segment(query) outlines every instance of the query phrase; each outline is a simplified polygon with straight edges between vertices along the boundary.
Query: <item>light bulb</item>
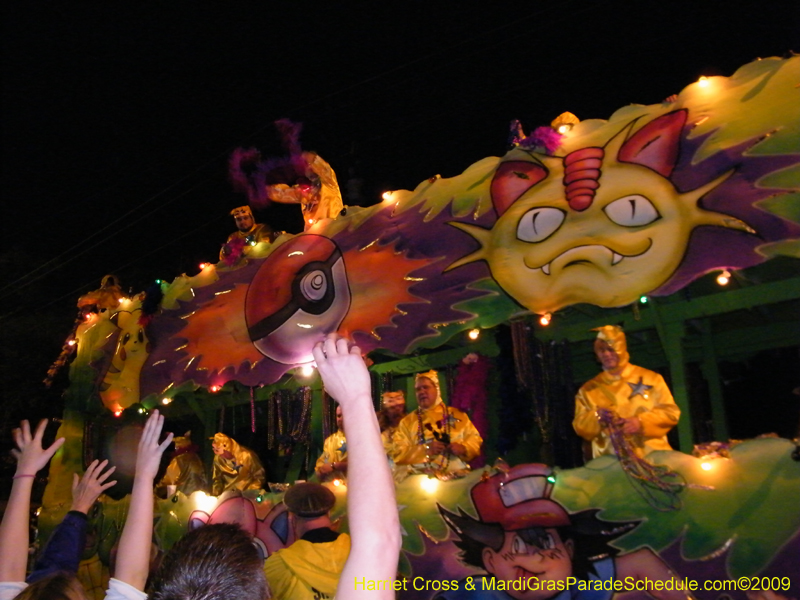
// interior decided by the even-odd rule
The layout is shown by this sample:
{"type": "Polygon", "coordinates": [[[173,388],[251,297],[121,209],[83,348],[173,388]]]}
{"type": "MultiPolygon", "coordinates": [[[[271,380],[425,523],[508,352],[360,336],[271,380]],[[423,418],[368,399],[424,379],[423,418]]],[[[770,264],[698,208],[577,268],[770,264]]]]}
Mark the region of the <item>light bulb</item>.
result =
{"type": "Polygon", "coordinates": [[[191,496],[194,502],[196,508],[210,515],[217,504],[217,498],[213,496],[208,496],[205,492],[199,491],[192,494],[191,496]]]}
{"type": "Polygon", "coordinates": [[[436,491],[439,485],[439,480],[435,478],[429,477],[423,477],[420,482],[421,488],[428,493],[431,494],[436,491]]]}

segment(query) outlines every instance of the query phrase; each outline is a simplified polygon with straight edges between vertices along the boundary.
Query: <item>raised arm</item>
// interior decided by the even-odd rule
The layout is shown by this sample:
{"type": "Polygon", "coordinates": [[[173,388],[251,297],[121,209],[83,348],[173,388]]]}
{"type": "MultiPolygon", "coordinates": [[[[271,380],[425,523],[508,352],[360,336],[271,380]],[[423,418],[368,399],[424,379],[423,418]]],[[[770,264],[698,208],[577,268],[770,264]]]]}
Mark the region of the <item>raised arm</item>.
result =
{"type": "Polygon", "coordinates": [[[29,540],[29,518],[31,490],[36,473],[46,465],[54,454],[64,444],[65,438],[59,438],[48,449],[43,449],[41,444],[47,421],[43,419],[32,436],[28,420],[21,422],[21,429],[14,429],[13,436],[18,449],[11,452],[17,460],[17,466],[9,499],[0,528],[0,582],[22,582],[25,578],[27,563],[29,540]]]}
{"type": "Polygon", "coordinates": [[[94,460],[80,479],[77,474],[73,474],[72,503],[70,511],[52,533],[44,550],[36,562],[27,582],[31,583],[57,571],[77,572],[86,540],[87,518],[88,513],[101,493],[117,483],[114,481],[106,481],[114,471],[115,467],[105,470],[109,461],[94,460]]]}
{"type": "Polygon", "coordinates": [[[390,600],[396,596],[391,588],[378,591],[355,590],[357,578],[391,582],[396,576],[401,541],[400,530],[392,477],[384,453],[379,428],[372,404],[369,374],[357,346],[349,348],[346,340],[333,334],[314,348],[314,356],[326,390],[342,407],[348,445],[348,515],[351,537],[351,551],[340,578],[336,596],[338,600],[369,597],[390,600]]]}
{"type": "Polygon", "coordinates": [[[129,510],[119,543],[118,555],[122,558],[117,563],[115,578],[143,591],[148,575],[150,551],[153,527],[153,482],[158,470],[162,454],[171,441],[173,436],[170,432],[160,445],[158,441],[163,427],[164,417],[155,409],[144,427],[138,448],[134,481],[129,510]]]}

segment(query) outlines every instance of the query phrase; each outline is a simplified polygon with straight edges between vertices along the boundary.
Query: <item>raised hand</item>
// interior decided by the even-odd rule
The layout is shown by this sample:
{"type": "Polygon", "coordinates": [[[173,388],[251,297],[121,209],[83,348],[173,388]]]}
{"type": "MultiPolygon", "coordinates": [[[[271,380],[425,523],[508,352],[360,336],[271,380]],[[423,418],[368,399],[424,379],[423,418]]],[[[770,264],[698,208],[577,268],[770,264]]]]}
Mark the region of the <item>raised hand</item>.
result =
{"type": "Polygon", "coordinates": [[[317,343],[312,352],[327,392],[338,402],[342,405],[345,411],[348,404],[358,397],[364,395],[371,396],[371,387],[369,373],[358,346],[348,347],[348,340],[334,333],[328,335],[324,342],[317,343]]]}
{"type": "Polygon", "coordinates": [[[8,502],[0,526],[0,582],[18,582],[24,580],[27,566],[28,528],[31,491],[35,474],[47,464],[54,454],[64,443],[64,438],[57,439],[49,448],[42,449],[42,438],[48,421],[42,420],[32,436],[29,422],[26,420],[21,422],[21,427],[12,431],[17,448],[11,451],[18,463],[8,502]]]}
{"type": "Polygon", "coordinates": [[[129,511],[119,542],[118,555],[124,556],[126,560],[117,563],[116,578],[140,590],[144,590],[149,570],[150,541],[152,536],[153,508],[152,484],[159,467],[162,454],[168,445],[172,442],[173,434],[169,432],[163,442],[158,442],[164,423],[164,417],[155,409],[146,423],[139,443],[136,464],[136,469],[129,511]]]}
{"type": "Polygon", "coordinates": [[[164,422],[164,416],[160,415],[158,410],[154,410],[148,419],[146,423],[139,443],[136,464],[136,477],[148,478],[152,482],[156,475],[160,464],[162,454],[172,441],[173,437],[173,433],[168,433],[164,441],[159,444],[159,440],[164,422]]]}
{"type": "Polygon", "coordinates": [[[104,471],[108,464],[108,459],[101,462],[94,460],[87,469],[82,478],[79,478],[77,474],[73,474],[72,499],[73,497],[71,510],[80,512],[87,514],[101,493],[116,484],[116,480],[106,481],[111,474],[115,471],[116,467],[112,467],[104,471]]]}
{"type": "Polygon", "coordinates": [[[34,435],[32,435],[29,422],[25,420],[21,422],[21,427],[13,430],[13,437],[18,449],[12,450],[13,455],[17,461],[16,477],[22,477],[33,476],[46,465],[55,453],[65,442],[65,438],[58,438],[49,448],[42,449],[42,439],[48,420],[41,420],[34,435]]]}

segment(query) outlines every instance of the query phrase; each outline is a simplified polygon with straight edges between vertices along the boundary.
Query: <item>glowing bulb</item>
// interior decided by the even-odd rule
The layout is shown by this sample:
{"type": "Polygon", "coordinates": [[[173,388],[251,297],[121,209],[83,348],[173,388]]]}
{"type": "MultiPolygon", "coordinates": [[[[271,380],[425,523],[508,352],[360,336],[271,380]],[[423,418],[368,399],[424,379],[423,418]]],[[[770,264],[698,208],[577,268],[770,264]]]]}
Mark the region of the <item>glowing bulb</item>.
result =
{"type": "Polygon", "coordinates": [[[220,391],[222,386],[214,384],[209,387],[209,391],[213,393],[216,393],[220,391]]]}
{"type": "Polygon", "coordinates": [[[254,240],[253,240],[249,242],[250,247],[251,246],[254,246],[258,243],[254,240]]]}
{"type": "Polygon", "coordinates": [[[713,464],[709,461],[705,461],[701,463],[701,468],[706,471],[710,471],[713,467],[713,464]]]}
{"type": "Polygon", "coordinates": [[[71,339],[66,343],[70,346],[75,346],[77,342],[73,339],[71,339]]]}
{"type": "Polygon", "coordinates": [[[337,487],[342,485],[342,481],[339,479],[334,479],[332,483],[333,483],[334,486],[338,486],[337,487]]]}
{"type": "Polygon", "coordinates": [[[309,377],[313,375],[314,371],[314,366],[311,364],[305,364],[307,365],[303,365],[300,369],[300,374],[304,377],[309,377]]]}
{"type": "Polygon", "coordinates": [[[394,192],[388,191],[387,191],[382,194],[382,198],[384,201],[388,201],[391,200],[393,193],[394,192]]]}
{"type": "Polygon", "coordinates": [[[716,278],[717,283],[721,286],[727,285],[730,281],[731,277],[731,273],[727,270],[723,270],[716,278]]]}
{"type": "Polygon", "coordinates": [[[161,402],[163,405],[167,405],[171,403],[172,399],[167,397],[164,397],[161,402]]]}
{"type": "Polygon", "coordinates": [[[138,408],[138,413],[140,414],[144,414],[146,411],[146,409],[142,407],[138,408]]]}
{"type": "Polygon", "coordinates": [[[480,329],[475,328],[475,329],[470,330],[467,335],[469,339],[474,341],[478,339],[480,335],[480,329]]]}
{"type": "Polygon", "coordinates": [[[439,480],[435,478],[429,477],[425,477],[421,479],[420,484],[421,488],[426,492],[430,494],[434,493],[437,489],[439,484],[439,480]]]}
{"type": "Polygon", "coordinates": [[[314,223],[314,219],[310,219],[312,218],[308,219],[308,221],[309,225],[313,225],[314,223]]]}
{"type": "Polygon", "coordinates": [[[262,503],[264,499],[264,498],[260,493],[258,496],[257,494],[256,500],[258,503],[262,503]]]}
{"type": "Polygon", "coordinates": [[[546,478],[549,483],[555,484],[556,480],[555,476],[551,475],[546,478]]]}
{"type": "Polygon", "coordinates": [[[116,409],[118,410],[115,410],[113,414],[114,414],[115,417],[120,417],[123,411],[120,409],[116,409]]]}
{"type": "Polygon", "coordinates": [[[204,270],[208,265],[208,263],[203,262],[199,264],[199,266],[200,270],[204,270]]]}
{"type": "Polygon", "coordinates": [[[547,326],[550,324],[552,317],[551,313],[548,312],[546,313],[540,317],[539,321],[542,326],[547,326]]]}
{"type": "Polygon", "coordinates": [[[564,123],[566,124],[559,125],[557,129],[557,132],[563,135],[564,134],[568,133],[573,127],[573,125],[569,123],[564,123]]]}
{"type": "Polygon", "coordinates": [[[698,81],[698,85],[701,87],[705,88],[706,87],[710,84],[710,80],[705,76],[701,76],[698,81]]]}
{"type": "Polygon", "coordinates": [[[644,304],[648,303],[649,299],[648,298],[646,295],[644,295],[639,298],[639,302],[642,304],[644,304]]]}
{"type": "Polygon", "coordinates": [[[192,494],[196,508],[210,515],[213,511],[217,504],[217,498],[213,496],[208,496],[205,492],[199,491],[192,494]]]}
{"type": "Polygon", "coordinates": [[[156,284],[160,285],[162,284],[162,280],[158,279],[156,279],[155,282],[156,284]]]}

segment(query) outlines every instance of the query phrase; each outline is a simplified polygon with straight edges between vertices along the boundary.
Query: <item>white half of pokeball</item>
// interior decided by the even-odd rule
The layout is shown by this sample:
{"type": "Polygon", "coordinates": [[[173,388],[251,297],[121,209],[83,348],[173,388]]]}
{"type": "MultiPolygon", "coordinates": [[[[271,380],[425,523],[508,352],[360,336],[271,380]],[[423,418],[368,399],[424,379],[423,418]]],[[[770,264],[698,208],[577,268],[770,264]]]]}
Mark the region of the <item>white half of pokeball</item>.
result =
{"type": "Polygon", "coordinates": [[[253,342],[257,349],[266,356],[280,363],[287,364],[301,364],[313,361],[312,348],[318,342],[323,340],[327,334],[337,331],[349,309],[351,298],[343,258],[341,257],[330,267],[330,279],[324,270],[315,270],[303,275],[299,283],[299,292],[309,301],[316,301],[322,299],[328,291],[328,286],[333,284],[334,298],[332,304],[326,311],[320,314],[312,314],[302,309],[296,311],[279,326],[266,336],[253,342]]]}

